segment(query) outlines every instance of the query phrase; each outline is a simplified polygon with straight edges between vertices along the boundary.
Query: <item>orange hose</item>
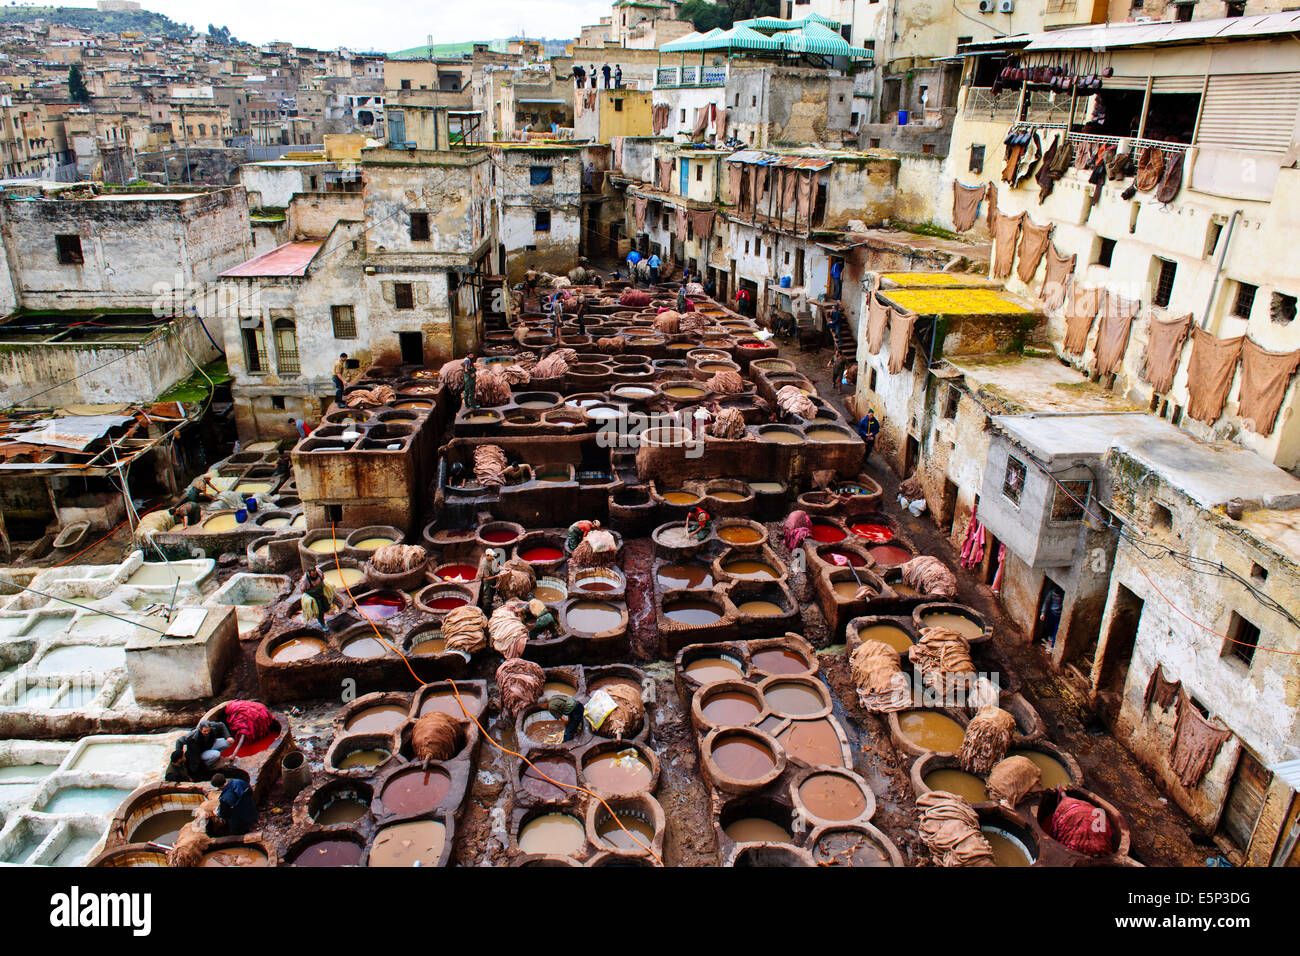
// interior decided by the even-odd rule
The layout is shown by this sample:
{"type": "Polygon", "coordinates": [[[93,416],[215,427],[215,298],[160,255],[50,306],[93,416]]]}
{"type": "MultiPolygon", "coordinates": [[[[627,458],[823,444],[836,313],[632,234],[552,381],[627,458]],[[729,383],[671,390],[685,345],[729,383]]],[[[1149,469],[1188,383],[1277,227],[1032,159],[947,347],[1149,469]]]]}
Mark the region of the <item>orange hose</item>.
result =
{"type": "MultiPolygon", "coordinates": [[[[503,753],[516,757],[526,764],[543,779],[560,788],[572,789],[597,800],[609,813],[611,818],[629,837],[660,865],[664,865],[662,859],[623,824],[618,815],[600,795],[577,785],[572,785],[555,780],[542,771],[525,756],[508,748],[494,740],[486,729],[466,707],[454,680],[444,679],[449,684],[464,715],[478,727],[486,740],[503,753]]],[[[428,682],[421,680],[414,670],[408,657],[384,638],[372,619],[361,610],[342,575],[337,549],[334,558],[343,587],[354,607],[372,628],[377,639],[401,658],[414,680],[421,686],[428,682]]],[[[337,538],[336,526],[331,522],[332,535],[337,538]]]]}

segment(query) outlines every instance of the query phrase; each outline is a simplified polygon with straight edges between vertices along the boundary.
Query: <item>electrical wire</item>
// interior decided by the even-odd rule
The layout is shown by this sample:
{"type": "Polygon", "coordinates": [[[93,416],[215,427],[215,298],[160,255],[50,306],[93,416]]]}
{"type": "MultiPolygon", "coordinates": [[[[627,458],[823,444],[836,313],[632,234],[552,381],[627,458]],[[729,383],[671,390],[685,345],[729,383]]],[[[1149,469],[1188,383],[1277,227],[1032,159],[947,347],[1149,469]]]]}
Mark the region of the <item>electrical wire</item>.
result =
{"type": "MultiPolygon", "coordinates": [[[[641,842],[637,835],[627,828],[617,814],[599,794],[577,785],[555,780],[520,753],[514,751],[497,742],[465,705],[455,681],[448,678],[443,678],[453,691],[458,705],[465,716],[475,724],[489,743],[505,754],[518,758],[542,778],[557,787],[576,791],[596,800],[608,811],[611,819],[640,847],[662,867],[662,860],[652,848],[641,842]]],[[[352,603],[354,608],[371,627],[378,641],[401,657],[408,671],[420,686],[427,684],[416,673],[409,659],[399,648],[395,647],[385,638],[372,619],[357,604],[343,573],[336,550],[334,560],[344,589],[352,603]]],[[[331,534],[337,537],[336,525],[331,521],[331,534]]]]}

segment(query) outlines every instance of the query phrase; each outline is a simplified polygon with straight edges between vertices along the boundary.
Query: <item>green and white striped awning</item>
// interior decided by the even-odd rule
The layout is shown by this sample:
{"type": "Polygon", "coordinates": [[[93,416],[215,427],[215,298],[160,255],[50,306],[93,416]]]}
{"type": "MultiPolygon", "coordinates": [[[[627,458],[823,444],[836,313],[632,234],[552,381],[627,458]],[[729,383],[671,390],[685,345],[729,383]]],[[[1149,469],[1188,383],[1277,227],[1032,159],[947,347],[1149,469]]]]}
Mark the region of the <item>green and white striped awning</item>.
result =
{"type": "Polygon", "coordinates": [[[828,25],[838,26],[832,21],[814,15],[797,21],[763,18],[739,22],[729,30],[714,29],[706,33],[690,34],[660,47],[661,53],[692,52],[766,52],[798,55],[839,56],[855,59],[872,59],[872,51],[852,46],[828,25]]]}

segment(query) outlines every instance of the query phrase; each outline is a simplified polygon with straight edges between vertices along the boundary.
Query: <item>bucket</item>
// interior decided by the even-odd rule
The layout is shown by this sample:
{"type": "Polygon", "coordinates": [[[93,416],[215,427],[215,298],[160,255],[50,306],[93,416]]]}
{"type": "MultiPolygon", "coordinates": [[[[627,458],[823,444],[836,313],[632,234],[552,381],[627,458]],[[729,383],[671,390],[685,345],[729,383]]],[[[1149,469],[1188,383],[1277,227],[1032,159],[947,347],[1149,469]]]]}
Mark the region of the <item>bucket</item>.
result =
{"type": "Polygon", "coordinates": [[[898,126],[904,126],[908,125],[909,117],[909,111],[901,109],[898,112],[898,126]]]}
{"type": "Polygon", "coordinates": [[[240,508],[235,513],[236,522],[241,524],[246,522],[248,518],[248,510],[240,508]]]}
{"type": "Polygon", "coordinates": [[[284,756],[281,761],[282,778],[286,799],[292,800],[307,784],[311,778],[310,770],[301,751],[294,750],[284,756]]]}

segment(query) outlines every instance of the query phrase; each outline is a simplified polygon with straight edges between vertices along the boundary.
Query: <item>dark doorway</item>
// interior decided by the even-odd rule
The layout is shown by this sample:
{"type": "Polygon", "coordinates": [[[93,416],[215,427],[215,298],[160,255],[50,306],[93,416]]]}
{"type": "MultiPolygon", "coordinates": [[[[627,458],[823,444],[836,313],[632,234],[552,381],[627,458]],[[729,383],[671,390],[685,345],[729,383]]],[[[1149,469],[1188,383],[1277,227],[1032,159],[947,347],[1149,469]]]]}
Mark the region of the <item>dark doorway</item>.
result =
{"type": "Polygon", "coordinates": [[[1097,680],[1097,698],[1102,717],[1108,722],[1113,722],[1118,715],[1144,604],[1142,599],[1122,585],[1118,585],[1114,603],[1114,611],[1108,631],[1097,680]]]}
{"type": "Polygon", "coordinates": [[[936,524],[941,528],[946,525],[950,527],[955,523],[956,519],[958,488],[954,482],[945,477],[943,495],[940,505],[939,513],[935,515],[936,524]]]}
{"type": "Polygon", "coordinates": [[[1050,654],[1056,642],[1063,606],[1064,590],[1049,578],[1044,577],[1038,605],[1038,612],[1035,626],[1034,639],[1042,644],[1050,654]]]}
{"type": "Polygon", "coordinates": [[[906,442],[902,476],[906,478],[912,475],[916,470],[919,460],[919,443],[914,436],[908,435],[906,442]]]}
{"type": "Polygon", "coordinates": [[[406,365],[424,365],[423,342],[423,335],[419,332],[398,332],[402,363],[406,365]]]}

